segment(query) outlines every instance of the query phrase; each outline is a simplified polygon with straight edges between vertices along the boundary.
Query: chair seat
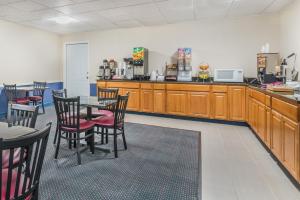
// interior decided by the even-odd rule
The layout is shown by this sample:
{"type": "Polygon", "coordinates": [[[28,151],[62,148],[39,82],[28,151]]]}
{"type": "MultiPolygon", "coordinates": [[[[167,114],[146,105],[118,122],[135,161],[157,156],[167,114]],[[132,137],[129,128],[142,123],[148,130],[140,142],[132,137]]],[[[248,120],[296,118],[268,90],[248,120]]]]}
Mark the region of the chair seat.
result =
{"type": "Polygon", "coordinates": [[[30,102],[28,98],[19,98],[15,99],[15,102],[18,104],[29,104],[29,102],[30,102]]]}
{"type": "MultiPolygon", "coordinates": [[[[1,199],[6,199],[7,182],[8,180],[8,169],[3,169],[2,172],[2,178],[1,195],[1,199]]],[[[16,170],[12,170],[12,175],[10,192],[9,199],[13,199],[16,187],[17,177],[17,172],[16,170]]],[[[22,193],[22,189],[24,181],[24,176],[22,175],[20,176],[19,189],[18,194],[21,195],[22,193]]],[[[31,199],[31,195],[30,195],[26,198],[24,199],[28,200],[31,199]]],[[[27,183],[28,185],[28,180],[27,183]]],[[[26,189],[25,191],[27,191],[26,189]]]]}
{"type": "MultiPolygon", "coordinates": [[[[114,127],[114,124],[115,120],[114,116],[101,116],[103,117],[99,117],[92,120],[95,124],[96,126],[107,127],[114,127]]],[[[118,127],[121,127],[122,125],[123,124],[118,124],[118,127]]]]}
{"type": "MultiPolygon", "coordinates": [[[[9,166],[9,160],[10,150],[4,150],[2,153],[2,169],[8,168],[9,166]]],[[[21,149],[20,148],[16,148],[18,149],[15,149],[13,159],[13,165],[17,164],[20,160],[21,149]]],[[[26,158],[26,153],[25,151],[23,158],[26,158]]]]}
{"type": "Polygon", "coordinates": [[[34,101],[41,101],[42,99],[42,97],[40,96],[31,96],[30,95],[29,100],[34,101]]]}
{"type": "Polygon", "coordinates": [[[115,114],[111,111],[107,110],[96,110],[92,112],[92,115],[95,116],[104,116],[113,117],[114,115],[115,114]]]}
{"type": "MultiPolygon", "coordinates": [[[[93,121],[83,120],[85,119],[80,119],[80,120],[79,124],[80,122],[79,130],[80,132],[84,132],[94,128],[95,123],[93,121]]],[[[63,127],[62,125],[61,129],[62,131],[73,132],[77,132],[77,129],[75,128],[63,127]]]]}

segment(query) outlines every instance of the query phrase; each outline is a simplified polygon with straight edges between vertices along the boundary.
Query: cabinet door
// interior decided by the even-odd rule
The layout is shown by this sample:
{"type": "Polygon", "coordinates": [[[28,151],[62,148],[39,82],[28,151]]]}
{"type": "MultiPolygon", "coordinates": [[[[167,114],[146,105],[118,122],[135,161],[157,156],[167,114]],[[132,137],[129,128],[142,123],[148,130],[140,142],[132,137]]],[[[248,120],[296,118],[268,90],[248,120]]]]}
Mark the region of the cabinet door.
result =
{"type": "Polygon", "coordinates": [[[266,110],[266,134],[265,143],[270,149],[271,141],[271,109],[267,107],[266,110]]]}
{"type": "Polygon", "coordinates": [[[288,170],[295,178],[299,180],[299,137],[298,124],[285,117],[282,118],[283,125],[282,126],[283,148],[282,161],[284,165],[288,170]]]}
{"type": "Polygon", "coordinates": [[[198,117],[202,117],[209,118],[210,112],[210,93],[208,92],[189,92],[187,96],[187,114],[191,116],[198,117]]]}
{"type": "Polygon", "coordinates": [[[229,89],[229,118],[230,120],[239,121],[244,121],[245,119],[245,87],[243,86],[230,86],[229,89]]]}
{"type": "Polygon", "coordinates": [[[282,118],[281,114],[273,110],[272,109],[271,122],[271,150],[276,157],[280,160],[282,160],[282,118]]]}
{"type": "Polygon", "coordinates": [[[266,115],[265,106],[259,103],[257,103],[257,133],[259,137],[260,137],[262,141],[265,141],[266,137],[265,134],[266,134],[265,130],[266,124],[266,115]]]}
{"type": "Polygon", "coordinates": [[[186,92],[178,91],[167,91],[167,112],[168,114],[181,115],[186,115],[187,101],[187,94],[186,92]]]}
{"type": "Polygon", "coordinates": [[[212,93],[212,116],[215,120],[216,119],[226,120],[228,115],[228,103],[227,99],[228,99],[227,93],[212,93]]]}
{"type": "Polygon", "coordinates": [[[154,90],[154,95],[153,99],[154,105],[154,113],[165,113],[166,108],[165,107],[165,100],[166,102],[165,94],[165,90],[154,90]]]}
{"type": "Polygon", "coordinates": [[[141,97],[140,99],[141,101],[141,106],[140,104],[141,109],[139,109],[143,112],[149,112],[149,113],[153,112],[153,90],[141,90],[141,95],[140,93],[141,97]]]}
{"type": "Polygon", "coordinates": [[[122,92],[123,94],[124,95],[128,93],[129,93],[129,99],[128,101],[127,110],[134,111],[139,111],[140,103],[140,94],[139,89],[133,89],[123,88],[122,92]]]}

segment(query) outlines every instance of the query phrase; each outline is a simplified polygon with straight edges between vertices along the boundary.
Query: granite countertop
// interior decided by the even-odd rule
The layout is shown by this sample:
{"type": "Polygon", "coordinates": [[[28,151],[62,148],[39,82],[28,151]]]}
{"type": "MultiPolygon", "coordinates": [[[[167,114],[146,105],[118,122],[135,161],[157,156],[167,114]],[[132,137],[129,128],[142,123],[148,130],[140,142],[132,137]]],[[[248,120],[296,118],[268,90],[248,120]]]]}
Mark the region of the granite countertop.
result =
{"type": "Polygon", "coordinates": [[[131,82],[150,83],[162,83],[166,84],[166,83],[170,84],[174,83],[175,84],[189,84],[208,85],[230,85],[247,86],[258,91],[263,92],[263,93],[282,100],[284,101],[298,106],[300,103],[300,91],[294,91],[294,93],[278,92],[274,92],[261,87],[258,85],[252,85],[248,83],[244,82],[245,83],[238,83],[222,82],[206,81],[208,82],[196,81],[189,82],[179,81],[160,81],[140,80],[142,81],[136,80],[96,80],[99,81],[118,82],[131,82]]]}

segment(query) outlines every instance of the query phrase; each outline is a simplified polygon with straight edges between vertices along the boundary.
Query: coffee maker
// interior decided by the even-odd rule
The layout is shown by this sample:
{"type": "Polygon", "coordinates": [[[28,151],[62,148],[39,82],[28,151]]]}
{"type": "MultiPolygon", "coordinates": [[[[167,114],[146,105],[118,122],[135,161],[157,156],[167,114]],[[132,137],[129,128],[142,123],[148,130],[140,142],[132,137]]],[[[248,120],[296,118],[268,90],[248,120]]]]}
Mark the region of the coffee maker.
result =
{"type": "Polygon", "coordinates": [[[274,77],[278,70],[276,68],[280,63],[280,58],[279,53],[258,53],[257,56],[257,74],[258,80],[260,83],[264,83],[271,82],[266,79],[274,80],[274,78],[269,79],[272,75],[274,77]]]}

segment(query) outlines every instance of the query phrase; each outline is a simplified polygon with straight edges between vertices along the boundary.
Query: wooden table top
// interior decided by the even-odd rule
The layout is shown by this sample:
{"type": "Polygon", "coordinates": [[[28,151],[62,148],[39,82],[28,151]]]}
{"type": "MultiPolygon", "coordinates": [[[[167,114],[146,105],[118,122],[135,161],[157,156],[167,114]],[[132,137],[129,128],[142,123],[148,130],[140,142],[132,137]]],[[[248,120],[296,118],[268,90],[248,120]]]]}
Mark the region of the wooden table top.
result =
{"type": "Polygon", "coordinates": [[[38,130],[35,129],[21,126],[13,126],[9,127],[8,124],[9,123],[1,122],[0,123],[0,138],[3,138],[5,140],[13,139],[15,138],[24,136],[30,134],[34,133],[38,130]]]}
{"type": "Polygon", "coordinates": [[[98,97],[90,96],[80,96],[80,105],[84,107],[92,107],[100,109],[108,108],[106,107],[113,105],[117,103],[117,100],[98,100],[98,97]]]}

